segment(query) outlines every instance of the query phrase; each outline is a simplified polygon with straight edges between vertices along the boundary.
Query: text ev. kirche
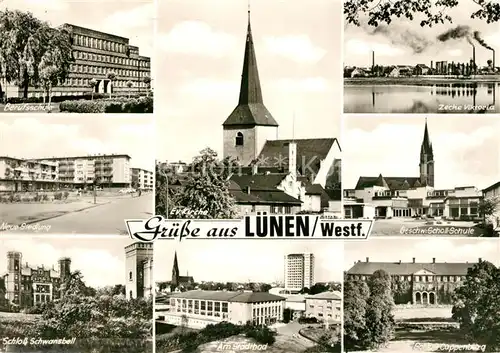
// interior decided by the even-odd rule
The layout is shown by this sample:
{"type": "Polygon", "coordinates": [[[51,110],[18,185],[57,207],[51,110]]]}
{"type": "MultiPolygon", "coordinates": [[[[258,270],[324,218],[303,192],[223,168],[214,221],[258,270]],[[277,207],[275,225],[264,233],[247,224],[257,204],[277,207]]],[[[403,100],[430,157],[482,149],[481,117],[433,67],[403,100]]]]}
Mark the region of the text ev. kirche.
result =
{"type": "Polygon", "coordinates": [[[200,227],[199,224],[190,220],[182,221],[177,221],[167,220],[160,216],[156,216],[149,219],[144,225],[145,231],[140,234],[148,234],[147,240],[176,238],[180,240],[184,238],[236,238],[297,237],[336,237],[340,238],[353,237],[364,237],[367,235],[363,233],[363,227],[361,222],[355,222],[348,224],[336,224],[335,221],[328,221],[320,222],[320,217],[316,216],[290,215],[282,216],[261,216],[245,217],[243,223],[237,226],[223,227],[223,222],[219,222],[219,226],[214,226],[218,221],[204,223],[209,227],[200,227]],[[239,228],[242,228],[242,232],[238,233],[239,228]]]}

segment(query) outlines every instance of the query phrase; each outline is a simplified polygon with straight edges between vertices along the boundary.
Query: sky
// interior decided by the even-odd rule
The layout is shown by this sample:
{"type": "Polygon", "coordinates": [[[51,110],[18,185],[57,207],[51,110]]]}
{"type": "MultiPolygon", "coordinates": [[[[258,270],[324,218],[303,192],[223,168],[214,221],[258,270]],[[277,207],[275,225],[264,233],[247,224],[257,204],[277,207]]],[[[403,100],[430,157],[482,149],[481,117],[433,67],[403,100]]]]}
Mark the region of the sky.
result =
{"type": "MultiPolygon", "coordinates": [[[[345,188],[354,188],[360,176],[377,176],[381,174],[388,177],[419,177],[420,150],[424,132],[425,117],[406,115],[402,118],[401,116],[364,116],[347,115],[343,123],[343,154],[342,177],[345,188]]],[[[429,134],[433,148],[435,164],[435,187],[441,189],[463,186],[475,186],[482,189],[500,181],[500,143],[498,137],[500,133],[500,121],[496,118],[480,116],[471,117],[442,115],[434,115],[427,118],[429,134]]]]}
{"type": "MultiPolygon", "coordinates": [[[[344,28],[345,37],[344,42],[344,65],[366,67],[371,66],[371,50],[375,51],[375,64],[386,65],[423,64],[430,65],[430,61],[443,61],[468,62],[472,57],[472,49],[465,39],[453,40],[443,43],[436,40],[437,36],[459,25],[469,26],[472,31],[479,31],[486,42],[500,53],[500,38],[498,34],[500,23],[488,24],[484,21],[471,19],[470,15],[480,7],[471,0],[460,0],[458,6],[454,9],[445,11],[453,18],[453,23],[448,23],[436,25],[431,28],[420,27],[420,16],[415,16],[415,20],[411,21],[406,18],[392,22],[389,26],[385,26],[375,34],[372,34],[375,28],[367,26],[367,20],[361,21],[362,26],[358,27],[345,23],[344,28]],[[416,53],[407,45],[401,43],[422,43],[422,41],[415,41],[416,37],[430,43],[422,53],[416,53]]],[[[492,57],[492,52],[476,44],[476,63],[480,66],[486,66],[486,61],[492,57]]],[[[500,61],[497,58],[497,66],[500,61]]]]}
{"type": "MultiPolygon", "coordinates": [[[[222,155],[222,124],[237,105],[247,28],[247,0],[171,0],[159,2],[157,48],[157,66],[161,68],[161,85],[156,85],[156,95],[162,97],[154,108],[159,114],[158,122],[157,155],[159,160],[182,161],[190,162],[202,149],[209,147],[222,155]]],[[[302,0],[251,0],[251,22],[264,103],[279,124],[279,138],[305,138],[338,137],[339,123],[341,109],[341,61],[339,51],[341,40],[339,26],[342,10],[340,0],[314,0],[305,6],[302,0]]]]}
{"type": "Polygon", "coordinates": [[[200,239],[192,241],[177,242],[164,240],[156,243],[154,256],[155,270],[155,282],[171,281],[172,269],[175,251],[177,251],[179,270],[181,276],[193,276],[196,282],[206,281],[223,282],[257,282],[272,283],[278,281],[284,281],[284,256],[288,254],[309,252],[315,255],[315,280],[319,282],[342,281],[343,247],[341,242],[270,240],[234,240],[226,242],[200,239]]]}
{"type": "Polygon", "coordinates": [[[127,154],[131,156],[131,167],[153,171],[155,162],[153,150],[148,142],[154,134],[153,118],[144,116],[138,117],[115,117],[71,115],[43,115],[39,118],[20,117],[18,113],[14,116],[4,117],[0,120],[0,154],[16,158],[25,158],[64,157],[100,154],[127,154]]]}
{"type": "Polygon", "coordinates": [[[125,284],[126,280],[125,255],[125,247],[133,242],[125,237],[94,237],[90,236],[82,237],[69,236],[51,237],[13,237],[3,236],[0,240],[0,274],[4,274],[7,270],[7,251],[18,251],[22,253],[22,264],[28,263],[32,268],[43,265],[47,268],[58,268],[58,259],[62,257],[71,257],[71,271],[80,270],[87,285],[97,288],[119,284],[125,284]]]}
{"type": "Polygon", "coordinates": [[[344,270],[350,269],[357,260],[366,261],[367,256],[371,262],[396,262],[400,260],[403,262],[412,262],[413,257],[418,262],[432,262],[433,257],[438,262],[477,262],[479,258],[488,261],[500,267],[499,244],[498,240],[488,239],[483,240],[462,238],[462,239],[439,238],[421,239],[397,238],[399,239],[378,239],[373,238],[368,242],[345,242],[344,270]]]}
{"type": "Polygon", "coordinates": [[[17,9],[31,12],[38,18],[48,22],[53,26],[58,26],[64,23],[68,23],[119,36],[129,38],[129,44],[138,46],[140,55],[151,57],[153,53],[154,13],[154,0],[42,0],[2,0],[0,5],[0,9],[8,8],[12,10],[17,9]]]}

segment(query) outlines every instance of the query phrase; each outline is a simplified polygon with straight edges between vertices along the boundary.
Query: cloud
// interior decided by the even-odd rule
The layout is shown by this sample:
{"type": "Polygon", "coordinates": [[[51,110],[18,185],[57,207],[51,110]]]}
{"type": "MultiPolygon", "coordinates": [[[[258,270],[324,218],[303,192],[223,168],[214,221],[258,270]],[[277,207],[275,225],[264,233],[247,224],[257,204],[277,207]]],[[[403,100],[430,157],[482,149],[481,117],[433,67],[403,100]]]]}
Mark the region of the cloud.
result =
{"type": "Polygon", "coordinates": [[[46,0],[42,1],[36,0],[26,0],[22,1],[16,0],[6,0],[0,1],[1,7],[12,8],[17,8],[21,10],[28,11],[37,14],[41,12],[54,11],[65,11],[68,7],[67,1],[59,0],[46,0]]]}
{"type": "Polygon", "coordinates": [[[141,5],[134,8],[116,12],[111,14],[105,19],[104,23],[106,27],[110,29],[110,33],[113,33],[116,28],[125,28],[130,29],[148,27],[153,29],[153,22],[155,17],[155,8],[153,3],[145,3],[141,5]]]}
{"type": "Polygon", "coordinates": [[[190,81],[182,86],[181,85],[180,92],[181,94],[185,94],[195,96],[197,100],[225,100],[229,97],[233,97],[235,93],[239,92],[239,84],[235,81],[218,80],[201,78],[190,81]]]}
{"type": "Polygon", "coordinates": [[[176,24],[168,34],[158,36],[158,44],[164,51],[179,54],[186,54],[206,56],[220,58],[232,52],[236,44],[236,38],[226,33],[213,30],[207,23],[200,21],[186,21],[176,24]]]}
{"type": "Polygon", "coordinates": [[[151,170],[154,166],[154,156],[146,142],[155,134],[154,126],[151,119],[143,118],[141,122],[130,122],[126,119],[115,119],[113,123],[107,122],[106,126],[101,126],[104,130],[99,130],[98,120],[87,117],[76,123],[72,118],[67,118],[67,124],[62,120],[51,122],[49,118],[44,117],[39,119],[35,118],[14,118],[10,123],[3,121],[0,125],[1,136],[0,141],[0,150],[8,156],[20,158],[38,158],[60,156],[72,156],[94,154],[129,154],[132,158],[132,166],[151,170]],[[21,144],[17,141],[29,141],[29,143],[21,144]]]}
{"type": "MultiPolygon", "coordinates": [[[[58,269],[58,259],[62,257],[68,257],[72,259],[71,267],[72,271],[81,270],[83,277],[86,284],[95,288],[118,284],[125,284],[125,264],[123,259],[104,249],[87,249],[77,246],[62,247],[57,242],[52,240],[16,239],[5,239],[0,242],[2,250],[0,254],[0,273],[3,273],[7,268],[6,251],[20,251],[22,254],[22,264],[28,263],[32,267],[43,266],[46,268],[53,268],[58,269]]],[[[95,245],[99,245],[99,241],[95,241],[95,245]]]]}
{"type": "Polygon", "coordinates": [[[318,62],[326,55],[326,50],[319,47],[315,46],[307,35],[298,35],[296,36],[274,37],[265,37],[264,40],[267,50],[272,54],[281,56],[299,63],[313,64],[318,62]]]}
{"type": "Polygon", "coordinates": [[[390,45],[373,42],[367,42],[362,40],[356,39],[350,39],[345,43],[345,47],[346,55],[368,55],[374,50],[377,56],[397,56],[402,55],[405,53],[402,49],[394,47],[390,45]]]}
{"type": "Polygon", "coordinates": [[[459,57],[463,55],[463,51],[459,49],[452,49],[447,52],[447,54],[450,56],[455,57],[459,57]]]}
{"type": "Polygon", "coordinates": [[[273,82],[271,84],[276,91],[289,92],[293,92],[314,93],[323,92],[329,89],[329,82],[325,79],[321,77],[311,77],[309,78],[300,79],[286,78],[280,79],[273,82]]]}

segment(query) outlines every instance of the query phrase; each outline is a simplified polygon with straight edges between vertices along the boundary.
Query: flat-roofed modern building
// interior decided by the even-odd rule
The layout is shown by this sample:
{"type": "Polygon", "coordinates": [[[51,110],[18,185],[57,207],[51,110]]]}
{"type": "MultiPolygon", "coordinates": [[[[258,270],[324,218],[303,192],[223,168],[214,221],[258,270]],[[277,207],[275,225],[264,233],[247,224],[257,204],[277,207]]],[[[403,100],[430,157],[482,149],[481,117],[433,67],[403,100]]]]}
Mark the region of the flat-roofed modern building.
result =
{"type": "MultiPolygon", "coordinates": [[[[67,78],[63,84],[52,89],[53,96],[78,96],[89,94],[93,91],[97,93],[125,95],[132,93],[145,93],[149,88],[143,80],[146,76],[150,77],[151,61],[149,57],[139,55],[139,48],[129,44],[129,39],[112,34],[70,24],[63,24],[60,28],[64,29],[69,32],[71,40],[73,61],[67,78]],[[110,82],[107,76],[112,71],[116,76],[114,82],[110,82]],[[89,83],[93,78],[98,82],[93,89],[89,83]],[[131,89],[126,85],[129,80],[133,83],[131,89]]],[[[11,85],[7,85],[7,97],[23,97],[24,91],[22,87],[11,85]]],[[[28,97],[42,97],[44,93],[42,88],[29,87],[28,97]]]]}
{"type": "Polygon", "coordinates": [[[131,157],[125,154],[114,154],[106,155],[75,156],[69,157],[56,157],[37,159],[22,159],[7,157],[0,157],[0,191],[41,191],[53,190],[61,188],[91,186],[96,179],[103,188],[126,188],[131,186],[132,176],[130,165],[131,157]]]}
{"type": "Polygon", "coordinates": [[[172,325],[189,327],[198,329],[203,328],[209,324],[216,324],[222,322],[229,322],[238,325],[243,325],[249,322],[256,324],[265,324],[269,325],[282,320],[285,301],[284,297],[273,295],[266,292],[243,292],[221,291],[208,291],[196,290],[175,294],[170,297],[170,310],[158,319],[172,325]]]}
{"type": "Polygon", "coordinates": [[[299,253],[297,254],[289,254],[285,256],[285,289],[289,290],[292,292],[297,292],[301,290],[305,287],[309,288],[314,285],[314,255],[310,253],[299,253]]]}
{"type": "Polygon", "coordinates": [[[328,291],[313,295],[306,296],[306,310],[305,315],[308,317],[314,317],[320,321],[324,322],[326,321],[330,323],[341,323],[341,318],[342,296],[340,292],[332,292],[328,291]]]}
{"type": "Polygon", "coordinates": [[[153,190],[154,186],[154,172],[139,168],[131,168],[132,187],[133,186],[142,190],[153,190]]]}
{"type": "Polygon", "coordinates": [[[495,209],[492,215],[488,215],[488,220],[492,223],[495,229],[500,229],[500,181],[488,187],[483,190],[483,194],[484,200],[491,201],[496,205],[495,209]]]}

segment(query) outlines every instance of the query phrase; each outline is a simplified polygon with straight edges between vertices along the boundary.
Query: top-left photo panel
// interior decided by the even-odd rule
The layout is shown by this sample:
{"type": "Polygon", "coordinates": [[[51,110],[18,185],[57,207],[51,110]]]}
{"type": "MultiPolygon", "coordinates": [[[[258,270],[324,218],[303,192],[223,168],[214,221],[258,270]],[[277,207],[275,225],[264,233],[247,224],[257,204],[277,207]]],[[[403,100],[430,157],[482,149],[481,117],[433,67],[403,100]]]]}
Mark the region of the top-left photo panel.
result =
{"type": "Polygon", "coordinates": [[[152,63],[154,34],[154,0],[108,1],[83,0],[79,1],[63,0],[38,1],[26,0],[2,0],[0,4],[0,114],[23,113],[153,113],[154,100],[153,95],[154,88],[152,63]]]}

